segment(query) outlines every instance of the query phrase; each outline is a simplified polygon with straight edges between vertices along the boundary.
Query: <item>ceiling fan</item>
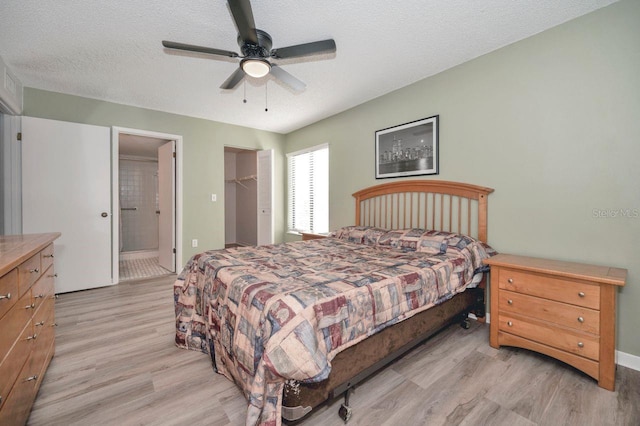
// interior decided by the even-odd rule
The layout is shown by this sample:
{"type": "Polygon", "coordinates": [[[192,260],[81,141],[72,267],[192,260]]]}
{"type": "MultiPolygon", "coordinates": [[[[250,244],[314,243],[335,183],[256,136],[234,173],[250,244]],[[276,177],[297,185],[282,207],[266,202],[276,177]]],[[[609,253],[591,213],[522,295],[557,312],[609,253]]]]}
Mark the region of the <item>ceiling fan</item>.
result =
{"type": "Polygon", "coordinates": [[[234,89],[246,75],[257,78],[263,77],[270,74],[296,91],[302,91],[307,85],[269,60],[270,59],[288,59],[324,53],[331,53],[336,51],[336,45],[334,40],[330,39],[280,48],[272,49],[272,40],[268,32],[256,29],[250,2],[249,0],[227,0],[239,33],[237,40],[241,51],[241,55],[235,52],[206,47],[168,41],[162,41],[163,46],[170,49],[189,51],[234,58],[241,58],[238,69],[219,87],[223,89],[234,89]]]}

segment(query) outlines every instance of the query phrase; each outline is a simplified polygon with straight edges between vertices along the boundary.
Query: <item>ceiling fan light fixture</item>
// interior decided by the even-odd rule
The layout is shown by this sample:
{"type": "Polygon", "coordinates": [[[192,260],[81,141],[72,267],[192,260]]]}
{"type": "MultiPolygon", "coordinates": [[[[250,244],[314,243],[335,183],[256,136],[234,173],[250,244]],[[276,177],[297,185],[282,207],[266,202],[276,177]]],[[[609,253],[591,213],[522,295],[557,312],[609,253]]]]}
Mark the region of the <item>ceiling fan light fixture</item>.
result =
{"type": "Polygon", "coordinates": [[[267,60],[263,59],[249,58],[241,60],[241,67],[246,74],[252,77],[257,78],[261,78],[270,73],[271,65],[267,60]]]}

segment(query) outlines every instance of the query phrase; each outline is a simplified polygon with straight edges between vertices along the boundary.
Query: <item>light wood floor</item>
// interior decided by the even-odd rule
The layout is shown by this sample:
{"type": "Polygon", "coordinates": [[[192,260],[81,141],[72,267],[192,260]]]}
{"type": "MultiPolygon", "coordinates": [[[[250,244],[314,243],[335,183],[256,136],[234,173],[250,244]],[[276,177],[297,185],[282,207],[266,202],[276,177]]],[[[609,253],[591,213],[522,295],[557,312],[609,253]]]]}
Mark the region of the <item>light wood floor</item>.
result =
{"type": "MultiPolygon", "coordinates": [[[[175,275],[143,282],[128,282],[112,287],[61,295],[57,302],[56,354],[46,375],[29,419],[31,425],[244,425],[245,400],[234,385],[212,371],[208,355],[176,348],[173,343],[174,325],[172,283],[175,275]]],[[[454,325],[419,347],[355,389],[351,399],[353,415],[349,425],[640,425],[640,372],[621,367],[617,371],[616,393],[598,388],[595,381],[570,367],[554,360],[528,351],[506,348],[495,350],[488,345],[488,326],[474,323],[469,331],[454,325]]],[[[336,413],[342,401],[337,400],[313,413],[303,425],[343,425],[336,413]]]]}

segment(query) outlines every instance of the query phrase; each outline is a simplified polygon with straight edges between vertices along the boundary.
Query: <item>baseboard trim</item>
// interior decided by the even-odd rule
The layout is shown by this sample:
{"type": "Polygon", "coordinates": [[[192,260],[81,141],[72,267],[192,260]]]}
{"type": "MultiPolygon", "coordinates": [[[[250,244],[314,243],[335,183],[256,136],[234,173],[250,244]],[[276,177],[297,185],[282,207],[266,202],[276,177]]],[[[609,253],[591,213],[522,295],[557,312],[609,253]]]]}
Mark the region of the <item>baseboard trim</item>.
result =
{"type": "Polygon", "coordinates": [[[638,356],[626,353],[620,351],[616,351],[616,363],[619,365],[638,371],[640,371],[640,356],[638,356]]]}
{"type": "MultiPolygon", "coordinates": [[[[638,371],[640,371],[640,356],[630,354],[616,350],[615,354],[616,356],[616,364],[622,366],[638,371]]],[[[489,324],[490,322],[490,313],[486,313],[486,323],[489,324]]],[[[477,319],[472,313],[468,316],[473,319],[477,319]]]]}

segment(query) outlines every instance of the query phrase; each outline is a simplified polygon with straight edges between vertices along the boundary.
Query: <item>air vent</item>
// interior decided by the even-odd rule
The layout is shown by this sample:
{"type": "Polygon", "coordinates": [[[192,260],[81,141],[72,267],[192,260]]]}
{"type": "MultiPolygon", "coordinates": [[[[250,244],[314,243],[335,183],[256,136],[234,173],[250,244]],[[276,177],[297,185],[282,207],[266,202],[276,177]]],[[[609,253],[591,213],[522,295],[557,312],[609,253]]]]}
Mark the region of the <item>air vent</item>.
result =
{"type": "Polygon", "coordinates": [[[23,108],[23,87],[21,83],[5,64],[0,56],[0,112],[12,115],[21,115],[23,108]]]}

